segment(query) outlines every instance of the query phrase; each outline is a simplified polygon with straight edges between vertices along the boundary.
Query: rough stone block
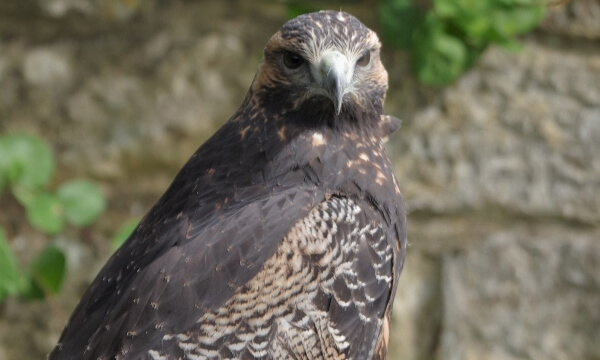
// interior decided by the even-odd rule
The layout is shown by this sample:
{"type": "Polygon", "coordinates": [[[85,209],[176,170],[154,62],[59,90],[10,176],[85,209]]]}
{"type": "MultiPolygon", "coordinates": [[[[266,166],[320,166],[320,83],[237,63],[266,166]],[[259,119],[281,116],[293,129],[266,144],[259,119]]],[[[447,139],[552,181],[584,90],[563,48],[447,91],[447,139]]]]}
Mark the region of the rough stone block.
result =
{"type": "Polygon", "coordinates": [[[600,2],[596,0],[576,0],[566,1],[557,1],[557,5],[549,7],[548,15],[540,27],[544,30],[551,33],[591,39],[600,39],[600,2]]]}
{"type": "Polygon", "coordinates": [[[522,52],[514,54],[494,48],[487,52],[478,66],[445,91],[439,102],[416,114],[413,119],[407,119],[398,135],[390,140],[390,147],[408,206],[412,210],[439,213],[459,213],[467,211],[495,210],[531,216],[572,220],[593,224],[600,220],[600,151],[600,53],[565,53],[559,49],[528,43],[522,52]]]}
{"type": "Polygon", "coordinates": [[[409,254],[400,279],[393,310],[392,329],[390,340],[389,359],[415,360],[430,360],[438,342],[442,314],[441,279],[441,263],[439,257],[426,254],[409,248],[409,254]]]}
{"type": "Polygon", "coordinates": [[[517,226],[507,230],[490,233],[479,245],[457,253],[444,255],[442,278],[444,301],[444,321],[439,359],[450,360],[469,360],[540,359],[549,360],[600,359],[600,251],[600,233],[540,223],[538,226],[517,226]]]}

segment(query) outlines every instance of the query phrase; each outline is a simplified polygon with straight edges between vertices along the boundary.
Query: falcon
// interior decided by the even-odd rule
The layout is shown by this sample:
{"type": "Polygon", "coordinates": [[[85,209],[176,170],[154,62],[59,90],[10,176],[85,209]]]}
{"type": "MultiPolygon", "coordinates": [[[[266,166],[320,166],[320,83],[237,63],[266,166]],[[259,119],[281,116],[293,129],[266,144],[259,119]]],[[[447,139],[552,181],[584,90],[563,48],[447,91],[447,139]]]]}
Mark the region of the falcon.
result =
{"type": "Polygon", "coordinates": [[[401,194],[381,140],[400,125],[397,119],[383,114],[383,104],[388,85],[387,73],[380,59],[380,42],[376,34],[351,15],[343,12],[324,11],[299,16],[284,24],[267,42],[259,69],[242,104],[229,121],[195,152],[123,246],[113,254],[81,299],[48,359],[384,359],[387,353],[392,305],[406,249],[405,214],[401,194]]]}

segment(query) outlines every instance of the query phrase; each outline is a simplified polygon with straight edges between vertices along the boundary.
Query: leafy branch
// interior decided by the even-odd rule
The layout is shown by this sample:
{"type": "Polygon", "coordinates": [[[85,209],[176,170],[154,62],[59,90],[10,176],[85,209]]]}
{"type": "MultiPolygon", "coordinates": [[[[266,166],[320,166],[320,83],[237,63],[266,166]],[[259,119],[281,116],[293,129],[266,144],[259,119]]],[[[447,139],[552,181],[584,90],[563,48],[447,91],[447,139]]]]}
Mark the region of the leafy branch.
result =
{"type": "MultiPolygon", "coordinates": [[[[31,226],[48,235],[55,235],[64,230],[67,224],[80,227],[90,226],[106,210],[106,200],[98,186],[91,181],[78,179],[59,184],[54,192],[49,187],[54,171],[54,157],[50,149],[39,139],[27,134],[9,134],[0,136],[0,196],[6,189],[24,209],[26,217],[31,226]]],[[[4,230],[0,226],[0,301],[9,296],[18,296],[28,299],[38,299],[57,293],[60,289],[65,274],[66,258],[61,249],[53,245],[49,245],[35,257],[33,261],[23,270],[19,266],[15,255],[12,251],[4,230]]]]}
{"type": "Polygon", "coordinates": [[[539,24],[544,14],[543,0],[433,0],[432,8],[424,12],[417,7],[412,0],[380,0],[379,11],[383,39],[397,48],[410,51],[412,58],[412,65],[419,80],[423,83],[431,85],[445,85],[451,83],[472,66],[490,44],[497,44],[511,51],[518,50],[521,46],[515,41],[516,36],[529,32],[539,24]]]}

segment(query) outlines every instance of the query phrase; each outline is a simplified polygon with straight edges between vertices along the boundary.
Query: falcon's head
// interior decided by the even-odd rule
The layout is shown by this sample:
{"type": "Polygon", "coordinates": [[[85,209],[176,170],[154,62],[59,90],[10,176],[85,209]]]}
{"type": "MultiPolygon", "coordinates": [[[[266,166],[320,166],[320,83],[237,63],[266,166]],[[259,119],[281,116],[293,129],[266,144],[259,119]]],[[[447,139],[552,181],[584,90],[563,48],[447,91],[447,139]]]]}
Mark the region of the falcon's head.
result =
{"type": "Polygon", "coordinates": [[[300,16],[286,23],[268,42],[264,50],[264,57],[252,87],[253,93],[266,104],[278,104],[282,114],[291,112],[331,119],[341,116],[360,119],[378,119],[383,109],[383,104],[388,82],[387,73],[380,60],[380,42],[376,34],[351,15],[343,12],[329,11],[322,11],[300,16]]]}

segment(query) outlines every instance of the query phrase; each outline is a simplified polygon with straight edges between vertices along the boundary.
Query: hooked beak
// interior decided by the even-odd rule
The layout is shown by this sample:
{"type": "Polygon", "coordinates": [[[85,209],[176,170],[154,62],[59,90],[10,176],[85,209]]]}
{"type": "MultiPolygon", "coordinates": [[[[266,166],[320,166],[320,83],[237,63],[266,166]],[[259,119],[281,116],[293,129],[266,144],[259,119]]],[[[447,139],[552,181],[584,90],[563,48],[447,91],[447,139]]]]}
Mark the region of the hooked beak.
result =
{"type": "Polygon", "coordinates": [[[322,76],[322,88],[326,96],[332,100],[337,116],[341,111],[344,96],[348,87],[349,82],[352,77],[350,64],[346,56],[336,51],[329,51],[324,53],[319,64],[319,69],[322,76]]]}

